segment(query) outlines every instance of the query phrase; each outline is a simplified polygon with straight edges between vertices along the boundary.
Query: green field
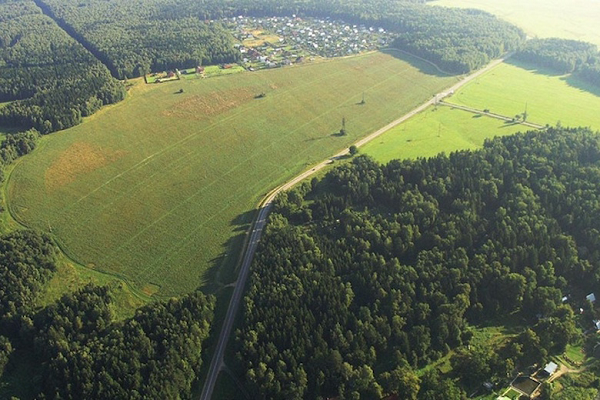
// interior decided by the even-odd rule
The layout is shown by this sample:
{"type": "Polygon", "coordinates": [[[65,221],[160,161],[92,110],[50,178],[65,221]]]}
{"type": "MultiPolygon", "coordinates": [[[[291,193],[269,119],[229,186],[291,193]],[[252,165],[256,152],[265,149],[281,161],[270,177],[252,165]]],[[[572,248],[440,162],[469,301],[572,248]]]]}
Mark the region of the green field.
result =
{"type": "Polygon", "coordinates": [[[480,148],[486,138],[511,134],[531,129],[518,124],[508,124],[499,120],[447,107],[440,106],[436,107],[431,107],[402,124],[385,133],[360,149],[361,153],[366,153],[381,162],[387,162],[393,159],[399,159],[436,156],[440,152],[450,153],[454,151],[480,148]]]}
{"type": "Polygon", "coordinates": [[[586,41],[600,45],[600,2],[592,0],[506,0],[502,1],[476,0],[438,0],[427,4],[453,7],[474,8],[485,10],[495,15],[522,28],[529,36],[546,37],[558,37],[586,41]]]}
{"type": "Polygon", "coordinates": [[[80,264],[122,277],[144,293],[166,296],[189,291],[210,282],[213,276],[226,283],[234,278],[230,267],[236,263],[240,245],[257,203],[270,189],[394,119],[454,82],[456,78],[438,77],[429,65],[410,58],[410,63],[389,54],[372,53],[367,55],[281,69],[238,74],[203,80],[186,80],[158,85],[137,84],[124,102],[104,109],[78,126],[43,138],[38,149],[18,162],[4,189],[12,215],[25,225],[52,232],[65,253],[80,264]],[[337,136],[343,117],[346,121],[347,136],[337,136]],[[358,105],[364,92],[367,104],[358,105]],[[265,92],[267,97],[255,99],[256,94],[265,92]]]}
{"type": "Polygon", "coordinates": [[[573,77],[552,75],[545,71],[535,69],[525,64],[516,63],[510,64],[504,63],[466,85],[446,101],[451,103],[469,106],[480,109],[488,108],[492,112],[512,117],[523,112],[527,107],[528,121],[543,125],[547,124],[555,125],[559,120],[563,126],[588,126],[600,130],[600,90],[573,77]]]}

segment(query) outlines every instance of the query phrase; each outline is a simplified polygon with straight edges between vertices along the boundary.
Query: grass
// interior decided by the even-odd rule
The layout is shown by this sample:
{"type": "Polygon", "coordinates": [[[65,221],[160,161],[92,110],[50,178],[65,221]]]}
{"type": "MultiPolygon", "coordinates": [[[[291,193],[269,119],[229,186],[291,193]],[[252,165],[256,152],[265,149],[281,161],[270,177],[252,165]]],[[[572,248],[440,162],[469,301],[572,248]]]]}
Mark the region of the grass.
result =
{"type": "MultiPolygon", "coordinates": [[[[361,56],[273,70],[239,74],[204,80],[186,80],[158,85],[137,84],[124,102],[105,108],[79,126],[42,138],[38,149],[21,159],[8,180],[5,190],[11,215],[27,226],[51,232],[67,255],[81,265],[125,279],[137,291],[150,286],[160,296],[172,296],[209,284],[216,269],[232,270],[253,209],[265,193],[312,165],[403,114],[454,82],[456,78],[438,77],[431,66],[406,56],[371,52],[361,56]],[[343,137],[333,135],[340,129],[342,117],[346,119],[348,135],[343,137]],[[357,105],[364,91],[368,104],[357,105]],[[262,91],[267,97],[254,99],[262,91]],[[184,93],[176,94],[183,87],[184,93]]],[[[235,278],[232,273],[219,275],[220,281],[226,284],[235,278]]]]}
{"type": "Polygon", "coordinates": [[[527,109],[528,121],[543,125],[547,124],[555,125],[559,120],[563,126],[589,126],[595,129],[600,129],[600,89],[584,83],[571,76],[564,76],[552,75],[548,71],[536,69],[527,64],[512,62],[504,63],[467,84],[446,101],[453,103],[474,107],[480,109],[488,108],[492,112],[508,116],[514,116],[523,112],[527,109]]]}
{"type": "Polygon", "coordinates": [[[519,399],[519,398],[521,395],[520,393],[513,389],[510,389],[509,391],[504,394],[504,396],[514,400],[519,399]]]}
{"type": "Polygon", "coordinates": [[[484,0],[438,0],[427,4],[453,7],[474,8],[485,10],[495,15],[522,28],[529,36],[546,37],[558,37],[586,41],[600,45],[600,3],[596,1],[584,0],[506,0],[499,2],[484,0]]]}
{"type": "Polygon", "coordinates": [[[576,363],[581,363],[586,360],[584,359],[586,358],[585,354],[581,345],[572,345],[568,344],[566,349],[565,354],[569,359],[570,360],[576,363]]]}
{"type": "Polygon", "coordinates": [[[123,282],[109,275],[83,267],[74,263],[62,254],[58,257],[57,270],[42,294],[38,302],[38,306],[42,307],[55,302],[66,293],[71,293],[89,283],[98,285],[111,287],[113,298],[112,310],[116,320],[122,320],[133,316],[136,309],[145,304],[151,299],[147,296],[141,295],[133,291],[123,282]]]}
{"type": "Polygon", "coordinates": [[[255,38],[253,39],[246,39],[242,42],[244,46],[249,47],[255,47],[264,45],[265,43],[278,44],[280,41],[280,37],[274,34],[260,30],[255,30],[251,32],[255,38]]]}
{"type": "Polygon", "coordinates": [[[461,150],[473,150],[481,147],[485,139],[497,136],[513,134],[519,131],[525,131],[531,129],[518,124],[508,124],[503,121],[443,106],[429,108],[411,119],[387,132],[361,148],[360,152],[365,153],[384,163],[397,158],[406,159],[404,158],[414,159],[418,157],[430,157],[442,152],[448,153],[461,150]]]}

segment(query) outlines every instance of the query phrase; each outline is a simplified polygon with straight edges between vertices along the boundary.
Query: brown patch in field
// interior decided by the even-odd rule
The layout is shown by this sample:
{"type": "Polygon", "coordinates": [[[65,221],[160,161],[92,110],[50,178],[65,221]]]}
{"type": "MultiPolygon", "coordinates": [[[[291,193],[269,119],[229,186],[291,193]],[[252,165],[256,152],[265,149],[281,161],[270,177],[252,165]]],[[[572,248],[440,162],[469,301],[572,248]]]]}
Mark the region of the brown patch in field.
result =
{"type": "Polygon", "coordinates": [[[270,88],[274,90],[276,90],[278,87],[274,84],[273,83],[269,85],[270,88]]]}
{"type": "Polygon", "coordinates": [[[148,282],[141,290],[142,292],[148,296],[152,296],[157,293],[160,289],[160,286],[155,284],[149,283],[148,282]]]}
{"type": "Polygon", "coordinates": [[[58,189],[75,181],[80,176],[93,171],[108,164],[122,157],[127,152],[123,151],[108,151],[96,145],[84,142],[76,142],[64,151],[61,155],[45,172],[45,182],[46,190],[50,193],[58,189]]]}
{"type": "Polygon", "coordinates": [[[199,120],[211,116],[220,114],[236,107],[253,99],[255,95],[248,89],[236,89],[232,90],[214,92],[204,95],[197,95],[189,97],[184,100],[177,103],[172,107],[164,112],[165,116],[199,120]]]}

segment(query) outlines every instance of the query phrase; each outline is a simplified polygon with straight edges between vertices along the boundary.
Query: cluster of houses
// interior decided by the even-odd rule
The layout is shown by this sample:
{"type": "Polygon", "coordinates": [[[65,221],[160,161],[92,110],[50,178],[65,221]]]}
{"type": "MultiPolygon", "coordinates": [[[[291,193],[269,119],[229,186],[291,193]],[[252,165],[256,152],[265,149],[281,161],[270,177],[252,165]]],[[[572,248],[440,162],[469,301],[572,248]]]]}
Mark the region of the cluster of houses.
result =
{"type": "Polygon", "coordinates": [[[243,63],[249,69],[278,67],[302,62],[315,57],[337,57],[350,55],[389,46],[394,39],[394,35],[383,28],[360,25],[348,24],[338,20],[290,17],[281,17],[259,18],[241,16],[226,20],[233,29],[234,36],[241,42],[236,46],[242,54],[243,63]]]}

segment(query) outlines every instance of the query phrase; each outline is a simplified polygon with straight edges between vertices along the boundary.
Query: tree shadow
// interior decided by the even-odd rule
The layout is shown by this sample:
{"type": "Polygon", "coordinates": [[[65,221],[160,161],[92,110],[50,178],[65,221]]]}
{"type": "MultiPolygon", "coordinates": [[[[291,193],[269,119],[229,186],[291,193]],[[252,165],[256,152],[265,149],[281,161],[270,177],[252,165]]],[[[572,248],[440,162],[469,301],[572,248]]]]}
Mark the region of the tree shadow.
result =
{"type": "Polygon", "coordinates": [[[241,259],[241,252],[244,247],[247,233],[251,226],[257,212],[256,208],[244,212],[238,215],[229,222],[233,229],[233,234],[222,246],[221,253],[209,261],[209,265],[204,274],[205,278],[205,283],[198,288],[205,293],[214,293],[222,288],[222,287],[236,281],[237,277],[237,267],[241,259]]]}
{"type": "Polygon", "coordinates": [[[568,85],[579,90],[587,92],[599,97],[600,97],[600,87],[590,84],[575,76],[572,74],[561,78],[561,80],[565,81],[568,85]]]}
{"type": "Polygon", "coordinates": [[[417,69],[422,73],[439,77],[450,77],[454,76],[457,77],[462,74],[453,74],[445,73],[439,70],[433,65],[414,56],[402,51],[398,49],[389,48],[380,51],[400,60],[406,62],[417,69]]]}
{"type": "Polygon", "coordinates": [[[559,77],[565,75],[565,73],[558,72],[549,68],[542,67],[530,62],[519,60],[514,58],[510,58],[504,61],[504,62],[509,65],[522,69],[534,74],[547,76],[554,77],[559,77]]]}
{"type": "Polygon", "coordinates": [[[594,85],[586,82],[572,73],[567,74],[558,72],[551,69],[540,67],[532,63],[513,59],[512,58],[505,61],[508,64],[528,71],[535,74],[551,77],[559,77],[560,80],[565,82],[569,86],[579,90],[587,92],[600,97],[600,87],[594,85]]]}

